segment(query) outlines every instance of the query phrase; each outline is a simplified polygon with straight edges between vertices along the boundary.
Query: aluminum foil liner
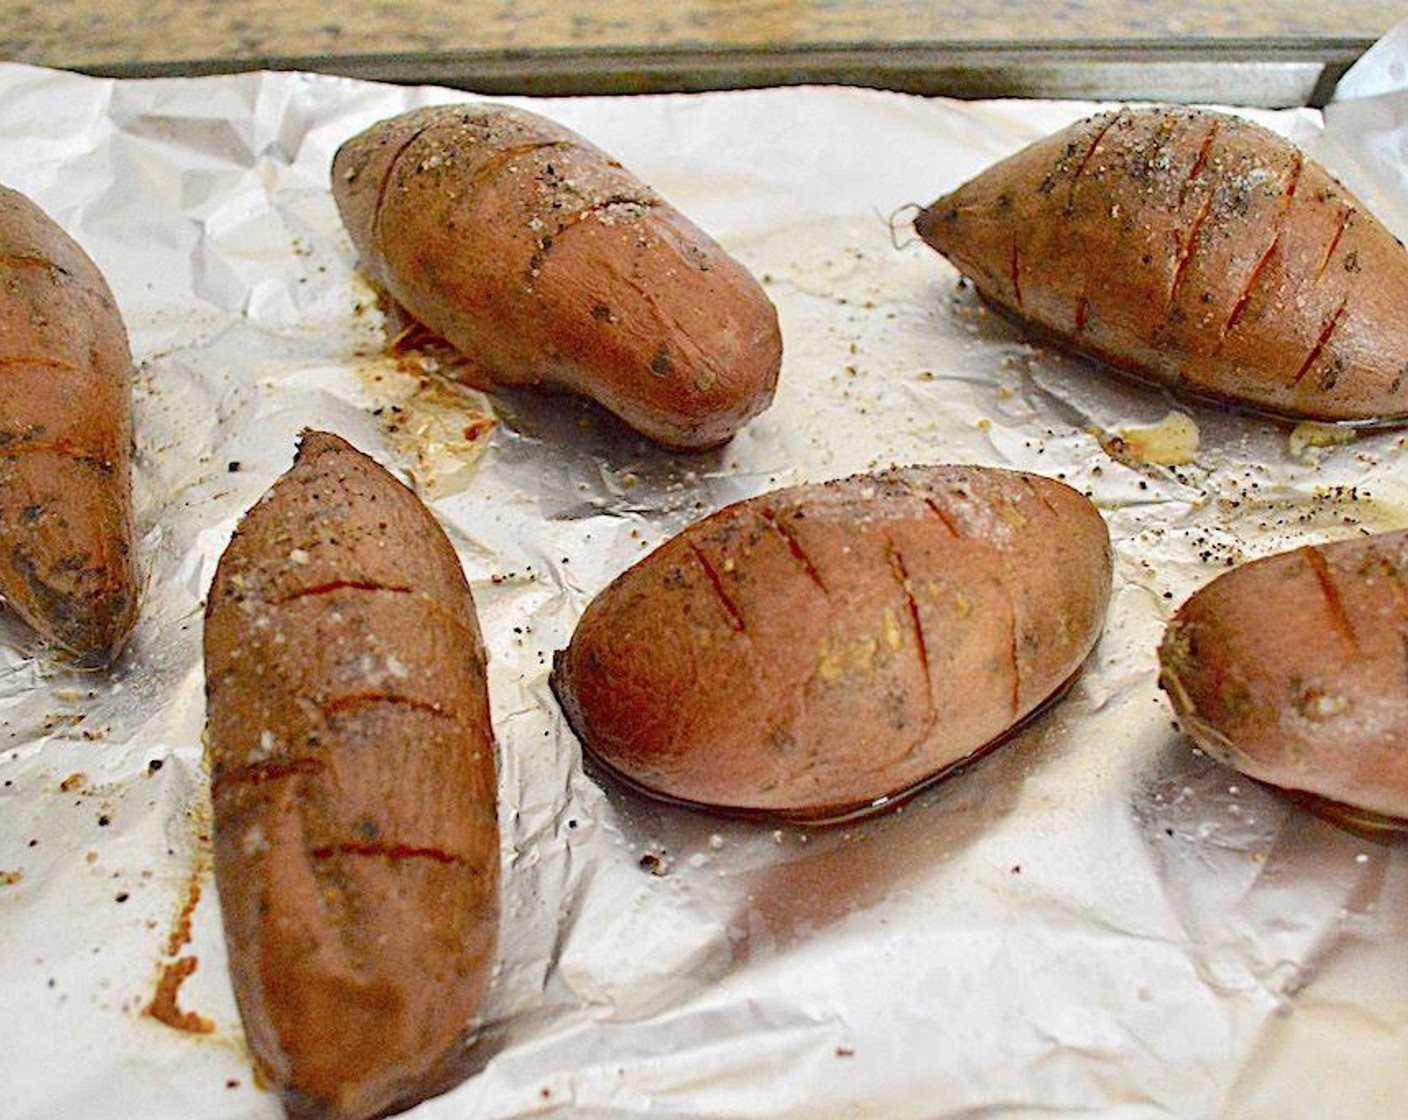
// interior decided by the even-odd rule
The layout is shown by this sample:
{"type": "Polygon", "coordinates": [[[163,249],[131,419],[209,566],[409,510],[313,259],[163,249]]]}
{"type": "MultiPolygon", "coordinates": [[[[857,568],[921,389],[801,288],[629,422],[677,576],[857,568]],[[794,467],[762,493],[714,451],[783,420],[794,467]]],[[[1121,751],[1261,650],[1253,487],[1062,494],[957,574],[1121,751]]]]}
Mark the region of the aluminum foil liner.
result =
{"type": "MultiPolygon", "coordinates": [[[[482,615],[500,754],[504,892],[500,964],[487,999],[471,1079],[414,1110],[416,1118],[581,1117],[1302,1117],[1395,1115],[1408,1093],[1408,855],[1401,840],[1355,836],[1210,761],[1177,733],[1156,682],[1155,650],[1167,615],[1189,593],[1233,563],[1294,545],[1408,525],[1402,436],[1388,431],[1343,443],[1174,400],[1052,352],[990,313],[907,225],[914,210],[1019,146],[1099,107],[1090,104],[929,100],[867,90],[805,88],[697,95],[552,100],[534,106],[614,153],[754,269],[779,307],[787,351],[776,403],[724,449],[695,455],[659,450],[577,401],[515,392],[494,399],[492,432],[456,433],[477,402],[385,354],[382,315],[361,279],[327,187],[335,147],[379,117],[469,95],[288,73],[128,83],[0,65],[0,179],[35,198],[89,250],[110,281],[134,339],[144,611],[128,652],[111,674],[58,669],[16,622],[0,618],[0,1110],[9,1120],[277,1118],[278,1099],[255,1085],[228,982],[211,866],[200,641],[203,593],[236,520],[291,461],[296,433],[307,424],[337,431],[417,484],[460,552],[482,615]],[[778,827],[652,804],[589,770],[547,687],[548,666],[592,594],[652,547],[707,511],[768,489],[902,462],[978,462],[1046,472],[1088,493],[1107,517],[1119,557],[1108,627],[1082,679],[1064,700],[1005,746],[890,812],[842,827],[778,827]]],[[[1388,43],[1355,78],[1367,92],[1329,110],[1252,115],[1306,144],[1408,234],[1403,44],[1388,43]]]]}

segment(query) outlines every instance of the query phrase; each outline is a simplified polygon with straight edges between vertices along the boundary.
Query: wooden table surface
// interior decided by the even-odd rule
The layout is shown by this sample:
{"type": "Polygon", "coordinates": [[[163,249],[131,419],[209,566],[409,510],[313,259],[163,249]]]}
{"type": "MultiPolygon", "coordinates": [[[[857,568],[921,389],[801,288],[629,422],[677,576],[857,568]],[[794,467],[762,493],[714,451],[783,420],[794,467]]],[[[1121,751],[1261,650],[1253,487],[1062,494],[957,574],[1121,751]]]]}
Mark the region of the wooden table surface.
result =
{"type": "Polygon", "coordinates": [[[1345,0],[1323,5],[1301,0],[1177,0],[600,0],[574,4],[553,0],[373,0],[348,5],[306,0],[0,0],[0,59],[118,77],[194,75],[260,68],[310,70],[392,82],[454,86],[493,95],[669,92],[809,83],[866,85],[925,95],[1206,101],[1275,107],[1325,103],[1339,77],[1369,45],[1408,15],[1408,0],[1345,0]]]}
{"type": "Polygon", "coordinates": [[[1218,0],[1014,0],[982,3],[977,0],[714,0],[603,0],[575,4],[545,0],[382,0],[344,4],[305,0],[7,0],[0,4],[0,58],[65,68],[94,68],[139,62],[428,52],[620,47],[737,46],[782,47],[821,44],[955,43],[981,41],[1206,40],[1268,37],[1374,39],[1408,15],[1405,0],[1337,0],[1333,3],[1281,0],[1235,3],[1218,0]]]}

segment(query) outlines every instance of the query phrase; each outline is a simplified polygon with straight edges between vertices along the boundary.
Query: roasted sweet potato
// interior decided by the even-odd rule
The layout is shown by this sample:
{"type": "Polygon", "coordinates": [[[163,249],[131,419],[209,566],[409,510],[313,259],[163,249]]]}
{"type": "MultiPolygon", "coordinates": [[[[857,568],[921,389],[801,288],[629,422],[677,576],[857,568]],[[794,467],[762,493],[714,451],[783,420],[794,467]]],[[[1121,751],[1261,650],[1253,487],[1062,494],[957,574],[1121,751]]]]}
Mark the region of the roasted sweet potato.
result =
{"type": "Polygon", "coordinates": [[[605,765],[651,793],[708,807],[806,820],[831,820],[863,811],[931,779],[994,743],[1055,695],[1074,677],[1101,630],[1112,581],[1108,529],[1091,503],[1066,485],[1038,476],[976,467],[923,467],[781,490],[728,507],[690,527],[615,580],[589,604],[567,649],[556,656],[551,684],[579,740],[605,765]]]}
{"type": "Polygon", "coordinates": [[[247,512],[220,561],[208,597],[204,634],[209,758],[214,809],[215,869],[235,993],[257,1069],[282,1095],[289,1116],[354,1120],[400,1109],[455,1082],[493,960],[497,929],[498,849],[495,750],[490,723],[483,648],[473,602],[456,554],[429,512],[407,488],[337,436],[308,431],[292,468],[247,512]]]}
{"type": "Polygon", "coordinates": [[[22,194],[0,186],[0,373],[5,383],[0,405],[0,596],[46,640],[69,652],[80,666],[104,666],[116,656],[135,622],[138,602],[132,503],[132,362],[126,330],[108,285],[90,258],[49,216],[22,194]]]}
{"type": "Polygon", "coordinates": [[[1242,565],[1218,577],[1183,603],[1168,626],[1160,651],[1161,681],[1183,728],[1212,756],[1262,782],[1311,795],[1365,815],[1408,820],[1408,696],[1403,689],[1408,658],[1408,530],[1292,550],[1242,565]]]}
{"type": "Polygon", "coordinates": [[[987,299],[1068,345],[1191,396],[1213,398],[1289,419],[1388,424],[1408,422],[1408,253],[1356,198],[1291,143],[1243,119],[1192,109],[1129,108],[1088,118],[1015,154],[923,209],[915,223],[919,235],[958,267],[987,299]]]}
{"type": "Polygon", "coordinates": [[[723,443],[771,401],[782,356],[777,312],[755,279],[709,237],[608,156],[565,128],[529,112],[492,103],[420,108],[380,123],[342,145],[331,169],[333,192],[364,269],[409,315],[462,352],[469,363],[463,375],[479,388],[518,385],[557,387],[590,397],[648,436],[666,445],[697,449],[723,443]]]}

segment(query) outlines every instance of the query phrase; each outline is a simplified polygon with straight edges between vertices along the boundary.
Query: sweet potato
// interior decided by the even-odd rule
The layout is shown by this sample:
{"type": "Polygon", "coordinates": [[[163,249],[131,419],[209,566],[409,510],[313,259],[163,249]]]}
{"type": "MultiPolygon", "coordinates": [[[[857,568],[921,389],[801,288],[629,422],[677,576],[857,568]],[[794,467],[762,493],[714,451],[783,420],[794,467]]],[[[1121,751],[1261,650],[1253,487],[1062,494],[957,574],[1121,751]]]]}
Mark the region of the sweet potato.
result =
{"type": "Polygon", "coordinates": [[[42,638],[69,652],[80,666],[104,666],[117,655],[136,620],[138,599],[132,503],[132,361],[126,331],[108,285],[91,259],[50,217],[24,195],[0,186],[0,369],[5,389],[0,405],[0,595],[42,638]]]}
{"type": "Polygon", "coordinates": [[[1161,681],[1182,726],[1211,756],[1258,780],[1369,814],[1408,821],[1408,696],[1403,689],[1408,662],[1408,530],[1295,549],[1242,565],[1218,577],[1183,603],[1168,626],[1160,649],[1161,681]]]}
{"type": "Polygon", "coordinates": [[[914,224],[921,237],[955,264],[988,300],[1066,344],[1193,397],[1214,398],[1282,418],[1397,425],[1408,420],[1408,253],[1354,196],[1292,144],[1265,129],[1235,117],[1190,109],[1128,108],[1091,117],[1016,153],[922,210],[914,224]]]}
{"type": "Polygon", "coordinates": [[[776,310],[754,278],[711,239],[611,158],[568,130],[529,112],[491,103],[421,108],[379,123],[342,145],[332,167],[333,194],[366,273],[416,320],[461,351],[470,364],[462,374],[479,388],[518,385],[557,387],[589,397],[655,441],[688,449],[722,444],[771,400],[782,355],[776,310]]]}
{"type": "Polygon", "coordinates": [[[557,654],[550,683],[585,749],[629,781],[662,797],[716,808],[805,820],[832,820],[865,810],[917,786],[998,741],[1070,682],[1098,637],[1111,587],[1111,554],[1107,527],[1091,503],[1071,488],[1040,476],[977,467],[920,467],[780,490],[727,507],[686,529],[618,578],[588,605],[567,649],[557,654]]]}
{"type": "Polygon", "coordinates": [[[495,751],[489,715],[484,652],[471,594],[453,549],[424,505],[389,474],[335,435],[307,432],[293,467],[247,512],[220,561],[208,597],[204,634],[209,758],[214,809],[215,870],[237,1003],[260,1075],[280,1090],[290,1116],[352,1120],[398,1110],[457,1081],[496,945],[498,864],[495,751]]]}

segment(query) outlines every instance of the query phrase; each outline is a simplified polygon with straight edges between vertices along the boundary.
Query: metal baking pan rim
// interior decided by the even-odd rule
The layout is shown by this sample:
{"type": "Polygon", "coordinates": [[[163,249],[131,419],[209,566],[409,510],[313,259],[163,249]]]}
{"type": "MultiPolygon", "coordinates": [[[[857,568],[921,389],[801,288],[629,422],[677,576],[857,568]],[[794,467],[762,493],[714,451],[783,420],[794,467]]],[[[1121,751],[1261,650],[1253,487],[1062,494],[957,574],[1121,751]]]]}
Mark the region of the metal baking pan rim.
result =
{"type": "Polygon", "coordinates": [[[73,69],[96,76],[134,78],[213,75],[258,70],[305,71],[410,85],[440,85],[496,95],[569,96],[708,91],[798,85],[849,85],[960,99],[1029,98],[1219,103],[1272,109],[1324,105],[1339,78],[1374,42],[1370,38],[1257,38],[1253,39],[1056,41],[856,42],[791,45],[700,45],[576,47],[332,55],[273,55],[77,65],[73,69]]]}

